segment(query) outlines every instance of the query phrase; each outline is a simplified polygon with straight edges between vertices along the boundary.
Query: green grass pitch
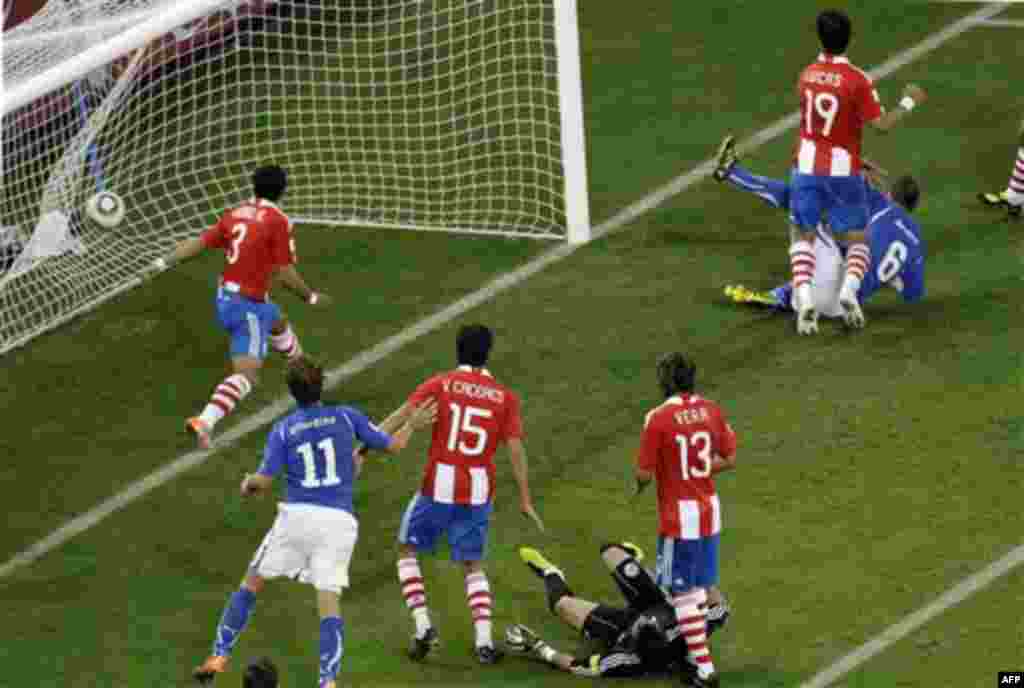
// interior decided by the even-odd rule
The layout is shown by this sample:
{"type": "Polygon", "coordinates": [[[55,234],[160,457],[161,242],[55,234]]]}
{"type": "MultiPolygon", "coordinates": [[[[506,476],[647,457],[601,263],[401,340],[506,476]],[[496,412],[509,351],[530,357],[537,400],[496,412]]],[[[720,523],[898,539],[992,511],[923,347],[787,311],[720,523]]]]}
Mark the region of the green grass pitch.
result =
{"type": "MultiPolygon", "coordinates": [[[[1005,185],[1024,106],[1017,69],[1024,54],[1024,28],[987,27],[970,30],[879,84],[883,100],[893,105],[907,80],[924,85],[932,98],[890,137],[868,135],[867,151],[890,171],[915,173],[925,190],[919,216],[930,248],[927,299],[911,309],[886,296],[869,305],[867,330],[852,335],[829,323],[817,339],[797,339],[790,321],[733,308],[720,295],[725,282],[771,287],[787,275],[784,217],[710,179],[343,384],[330,395],[380,416],[402,400],[416,380],[451,365],[456,325],[473,319],[491,323],[499,336],[491,369],[522,394],[533,491],[551,532],[541,537],[518,515],[508,463],[499,455],[499,486],[489,554],[498,635],[509,622],[527,623],[560,648],[573,649],[579,640],[547,613],[541,591],[514,554],[523,543],[539,547],[565,568],[574,587],[586,597],[616,599],[596,549],[605,540],[628,537],[652,552],[656,527],[654,498],[627,506],[629,468],[645,411],[658,401],[652,362],[663,351],[680,348],[696,356],[701,389],[725,407],[740,437],[739,469],[719,481],[724,513],[722,583],[736,614],[712,648],[726,687],[783,688],[802,681],[1021,542],[1024,418],[1021,410],[1023,229],[976,205],[973,194],[1005,185]]],[[[242,503],[236,483],[259,462],[261,431],[0,582],[0,685],[47,687],[187,686],[189,669],[207,654],[220,610],[273,517],[273,499],[242,503]]],[[[102,499],[189,449],[180,420],[198,408],[225,371],[225,343],[211,322],[212,257],[172,273],[0,359],[5,526],[0,535],[0,558],[5,560],[102,499]]],[[[811,22],[819,2],[593,2],[580,3],[592,212],[597,222],[710,155],[723,133],[750,134],[792,110],[794,75],[817,53],[811,22]]],[[[369,464],[357,488],[361,533],[343,606],[348,628],[342,686],[569,686],[581,681],[515,657],[485,669],[474,662],[461,572],[442,555],[425,559],[428,599],[445,644],[430,662],[414,666],[403,655],[411,627],[394,576],[394,540],[403,507],[419,482],[423,437],[401,457],[369,464]]],[[[333,230],[309,226],[297,230],[305,276],[338,300],[330,312],[282,299],[308,350],[335,365],[543,250],[542,243],[387,231],[333,230]]],[[[1024,577],[1017,571],[922,628],[836,684],[850,688],[991,687],[999,670],[1022,669],[1024,577]]],[[[238,686],[246,658],[269,653],[283,668],[283,687],[315,685],[316,609],[311,589],[284,582],[265,590],[222,686],[238,686]]],[[[871,67],[974,9],[960,4],[841,2],[855,19],[854,61],[871,67]]],[[[760,173],[785,175],[793,136],[789,132],[745,161],[760,173]]],[[[284,393],[280,361],[273,361],[241,416],[284,393]]]]}

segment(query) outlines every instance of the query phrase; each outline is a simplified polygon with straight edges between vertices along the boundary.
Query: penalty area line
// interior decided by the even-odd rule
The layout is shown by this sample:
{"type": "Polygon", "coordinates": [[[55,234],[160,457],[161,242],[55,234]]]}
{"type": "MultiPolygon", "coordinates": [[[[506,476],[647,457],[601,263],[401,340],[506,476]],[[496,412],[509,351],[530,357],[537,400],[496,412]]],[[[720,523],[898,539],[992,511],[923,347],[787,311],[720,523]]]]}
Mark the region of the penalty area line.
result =
{"type": "MultiPolygon", "coordinates": [[[[203,464],[220,449],[230,447],[246,436],[267,425],[291,407],[290,398],[281,397],[251,416],[246,417],[217,438],[216,449],[209,451],[192,451],[184,454],[124,488],[85,512],[71,519],[45,537],[16,554],[0,566],[0,579],[30,564],[101,522],[111,515],[185,472],[203,464]]],[[[553,264],[571,256],[582,245],[562,244],[542,253],[521,266],[492,280],[482,287],[358,354],[326,375],[325,388],[329,389],[376,364],[415,340],[439,328],[472,309],[498,296],[553,264]]],[[[708,159],[624,208],[594,228],[593,239],[598,239],[627,225],[710,175],[714,167],[714,159],[708,159]]],[[[953,23],[916,44],[898,53],[870,73],[879,80],[937,48],[975,25],[996,15],[1005,5],[993,3],[953,23]]],[[[795,113],[779,119],[739,144],[740,151],[749,152],[776,138],[796,126],[800,114],[795,113]]]]}

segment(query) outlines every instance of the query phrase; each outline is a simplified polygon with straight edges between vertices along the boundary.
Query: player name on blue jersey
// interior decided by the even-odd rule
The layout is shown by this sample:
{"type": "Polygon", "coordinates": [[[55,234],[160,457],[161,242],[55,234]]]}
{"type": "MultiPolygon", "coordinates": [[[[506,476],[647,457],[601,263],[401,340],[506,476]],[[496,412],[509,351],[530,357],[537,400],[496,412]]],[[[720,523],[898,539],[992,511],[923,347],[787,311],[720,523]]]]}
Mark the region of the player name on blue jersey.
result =
{"type": "Polygon", "coordinates": [[[354,513],[352,496],[355,476],[355,466],[353,454],[355,442],[359,441],[374,449],[385,449],[391,442],[391,437],[374,426],[365,415],[355,409],[345,406],[312,405],[300,408],[278,421],[269,433],[263,460],[258,472],[263,475],[274,476],[284,470],[286,483],[285,502],[311,504],[354,513]]]}

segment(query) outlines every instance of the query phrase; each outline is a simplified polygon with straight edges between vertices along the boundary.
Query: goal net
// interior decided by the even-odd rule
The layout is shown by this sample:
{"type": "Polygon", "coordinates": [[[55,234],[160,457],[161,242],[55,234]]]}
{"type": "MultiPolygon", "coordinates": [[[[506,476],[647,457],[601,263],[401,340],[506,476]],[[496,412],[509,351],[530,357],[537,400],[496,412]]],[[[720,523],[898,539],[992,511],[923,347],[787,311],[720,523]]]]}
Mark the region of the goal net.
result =
{"type": "Polygon", "coordinates": [[[200,233],[222,210],[250,196],[250,172],[261,163],[276,162],[290,172],[284,208],[296,221],[345,226],[417,229],[586,241],[589,236],[575,0],[250,0],[224,3],[207,0],[49,0],[35,16],[3,34],[2,191],[0,195],[0,354],[137,284],[141,269],[182,239],[200,233]],[[124,198],[128,216],[119,228],[105,230],[86,217],[86,199],[104,189],[124,198]]]}

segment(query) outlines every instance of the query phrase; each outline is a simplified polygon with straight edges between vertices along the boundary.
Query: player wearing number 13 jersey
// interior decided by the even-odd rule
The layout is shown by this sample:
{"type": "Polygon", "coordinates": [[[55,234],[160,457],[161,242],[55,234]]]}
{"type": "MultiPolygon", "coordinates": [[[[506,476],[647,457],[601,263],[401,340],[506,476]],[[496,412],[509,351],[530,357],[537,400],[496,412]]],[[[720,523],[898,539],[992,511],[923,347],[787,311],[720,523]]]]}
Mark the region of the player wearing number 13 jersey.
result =
{"type": "Polygon", "coordinates": [[[868,124],[881,131],[888,131],[925,96],[917,86],[907,86],[899,108],[885,114],[870,76],[852,64],[845,55],[852,33],[850,18],[839,10],[825,10],[817,16],[817,30],[823,51],[816,61],[803,70],[797,84],[801,118],[791,182],[792,193],[790,215],[796,238],[790,249],[798,332],[805,335],[817,332],[817,313],[811,293],[815,269],[814,236],[819,225],[825,223],[849,244],[846,271],[840,293],[840,301],[846,323],[852,327],[863,327],[864,319],[856,295],[871,261],[870,247],[863,234],[869,220],[864,185],[860,178],[863,129],[868,124]]]}
{"type": "Polygon", "coordinates": [[[659,522],[657,582],[670,592],[677,620],[683,633],[690,662],[697,667],[698,686],[718,686],[717,679],[707,642],[706,608],[708,589],[718,582],[718,544],[721,527],[721,510],[713,475],[735,467],[736,437],[717,404],[695,393],[696,366],[682,353],[670,353],[658,359],[657,378],[666,401],[647,414],[636,464],[637,487],[639,492],[653,480],[657,483],[659,522]]]}
{"type": "Polygon", "coordinates": [[[283,195],[287,185],[286,172],[276,165],[258,168],[253,175],[254,197],[227,212],[198,238],[189,239],[179,244],[169,256],[154,260],[151,270],[158,272],[209,249],[224,250],[225,266],[218,284],[215,306],[218,323],[230,336],[230,350],[233,372],[216,387],[208,403],[200,414],[186,421],[186,429],[195,434],[201,448],[209,448],[214,425],[234,410],[237,404],[248,395],[256,383],[268,346],[293,361],[303,354],[297,337],[277,305],[268,300],[272,282],[279,281],[310,304],[327,303],[327,298],[312,291],[294,268],[296,257],[290,219],[275,203],[283,195]]]}
{"type": "Polygon", "coordinates": [[[511,390],[498,382],[485,367],[493,341],[492,331],[481,324],[461,327],[456,339],[457,369],[431,377],[415,389],[404,406],[382,424],[384,428],[408,410],[429,400],[437,401],[438,412],[421,487],[408,504],[401,521],[397,567],[401,591],[416,626],[409,657],[420,662],[440,642],[430,620],[423,577],[416,553],[433,550],[438,539],[446,534],[452,560],[464,564],[466,597],[475,630],[475,655],[482,664],[494,664],[502,655],[493,642],[491,621],[492,595],[483,564],[495,486],[494,454],[501,444],[508,444],[513,473],[519,488],[520,510],[543,527],[534,509],[528,484],[519,397],[511,390]]]}

